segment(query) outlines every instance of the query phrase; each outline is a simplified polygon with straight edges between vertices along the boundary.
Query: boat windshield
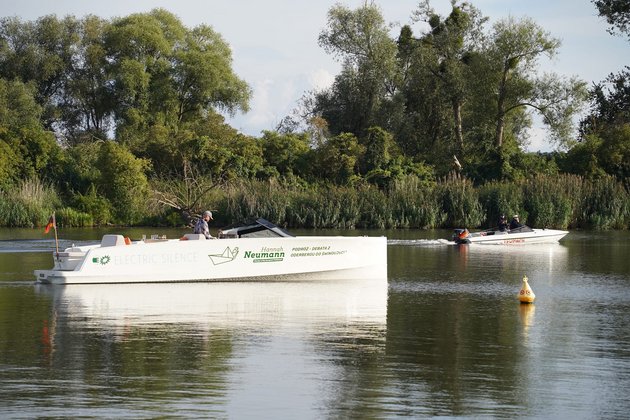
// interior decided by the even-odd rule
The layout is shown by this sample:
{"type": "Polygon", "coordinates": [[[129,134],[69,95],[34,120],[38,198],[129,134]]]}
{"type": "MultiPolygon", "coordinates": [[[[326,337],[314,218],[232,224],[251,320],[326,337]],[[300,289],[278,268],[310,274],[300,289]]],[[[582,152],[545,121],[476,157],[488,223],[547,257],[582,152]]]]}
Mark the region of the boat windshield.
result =
{"type": "Polygon", "coordinates": [[[258,218],[258,219],[244,223],[238,226],[222,229],[219,233],[219,238],[245,238],[268,237],[291,237],[295,236],[263,218],[258,218]]]}

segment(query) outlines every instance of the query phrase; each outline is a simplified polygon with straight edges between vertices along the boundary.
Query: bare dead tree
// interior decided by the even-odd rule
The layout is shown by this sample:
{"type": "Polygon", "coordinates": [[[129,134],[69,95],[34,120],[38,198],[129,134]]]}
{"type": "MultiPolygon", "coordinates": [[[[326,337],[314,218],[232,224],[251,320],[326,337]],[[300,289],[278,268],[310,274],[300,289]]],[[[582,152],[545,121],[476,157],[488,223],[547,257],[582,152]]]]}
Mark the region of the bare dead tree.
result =
{"type": "Polygon", "coordinates": [[[160,206],[170,207],[178,212],[186,225],[192,226],[194,220],[198,218],[204,209],[200,207],[206,199],[209,192],[216,188],[225,184],[226,182],[224,177],[213,179],[203,175],[187,161],[184,161],[181,176],[174,177],[162,180],[157,183],[153,191],[155,202],[160,206]]]}

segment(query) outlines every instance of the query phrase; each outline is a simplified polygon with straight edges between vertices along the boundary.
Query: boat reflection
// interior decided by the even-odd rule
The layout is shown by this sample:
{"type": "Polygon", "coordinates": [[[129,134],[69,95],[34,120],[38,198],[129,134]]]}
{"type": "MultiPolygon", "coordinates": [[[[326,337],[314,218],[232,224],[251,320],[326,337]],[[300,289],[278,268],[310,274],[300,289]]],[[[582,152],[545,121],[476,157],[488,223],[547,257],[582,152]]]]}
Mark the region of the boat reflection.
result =
{"type": "Polygon", "coordinates": [[[113,329],[114,333],[124,334],[130,327],[145,327],[160,324],[172,324],[185,325],[198,331],[220,328],[243,330],[256,328],[279,329],[295,328],[299,332],[317,331],[324,323],[329,328],[331,324],[385,326],[387,310],[387,281],[383,279],[378,281],[357,279],[340,282],[264,282],[187,283],[141,284],[106,284],[61,286],[35,285],[37,292],[52,296],[55,318],[64,317],[68,323],[79,322],[84,326],[88,323],[95,327],[113,329]]]}
{"type": "Polygon", "coordinates": [[[491,263],[500,266],[507,266],[515,268],[522,265],[526,266],[535,261],[541,268],[544,267],[549,271],[567,266],[569,257],[569,249],[565,245],[558,243],[552,243],[548,244],[529,244],[507,245],[457,245],[460,263],[465,269],[469,262],[483,260],[485,264],[491,263]]]}

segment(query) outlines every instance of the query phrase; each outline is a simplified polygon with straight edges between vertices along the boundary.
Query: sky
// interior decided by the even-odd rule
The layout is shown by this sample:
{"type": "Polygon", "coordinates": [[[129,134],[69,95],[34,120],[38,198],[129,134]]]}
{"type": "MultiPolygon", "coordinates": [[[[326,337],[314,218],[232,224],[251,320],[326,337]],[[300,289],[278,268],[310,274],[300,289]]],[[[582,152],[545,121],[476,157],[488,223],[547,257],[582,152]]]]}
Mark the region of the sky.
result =
{"type": "MultiPolygon", "coordinates": [[[[47,14],[82,16],[91,14],[106,18],[117,17],[139,12],[147,12],[154,8],[163,8],[175,14],[189,28],[202,24],[211,25],[232,48],[233,68],[237,75],[248,83],[253,91],[249,112],[228,117],[228,123],[244,133],[258,137],[263,130],[274,129],[283,117],[289,115],[305,92],[330,86],[340,69],[340,63],[324,52],[317,42],[319,33],[325,28],[328,10],[336,3],[354,9],[364,4],[365,0],[165,0],[0,0],[0,16],[17,16],[24,20],[34,20],[47,14]]],[[[468,0],[490,19],[490,25],[505,17],[529,17],[563,43],[558,54],[553,60],[542,59],[540,69],[566,76],[577,76],[590,84],[603,80],[609,73],[617,73],[630,63],[630,41],[623,37],[610,35],[606,30],[608,26],[604,20],[597,16],[597,11],[591,0],[468,0]]],[[[376,0],[386,21],[392,24],[392,36],[397,38],[401,25],[411,24],[410,17],[420,0],[376,0]]],[[[545,132],[537,122],[532,130],[528,150],[548,151],[553,149],[545,140],[545,132]]],[[[431,0],[432,7],[441,15],[447,15],[451,8],[449,0],[431,0]]],[[[412,25],[415,35],[419,35],[423,28],[421,23],[412,25]]]]}

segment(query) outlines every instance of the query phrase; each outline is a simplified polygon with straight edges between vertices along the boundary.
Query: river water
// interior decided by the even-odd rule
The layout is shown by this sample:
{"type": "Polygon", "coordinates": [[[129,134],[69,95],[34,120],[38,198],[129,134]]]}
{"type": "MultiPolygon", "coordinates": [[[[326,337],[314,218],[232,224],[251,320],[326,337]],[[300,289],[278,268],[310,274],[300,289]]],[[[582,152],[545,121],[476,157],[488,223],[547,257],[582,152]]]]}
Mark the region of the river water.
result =
{"type": "MultiPolygon", "coordinates": [[[[630,407],[630,246],[627,232],[571,232],[559,245],[453,246],[440,241],[451,234],[446,231],[395,231],[341,232],[352,235],[367,234],[388,236],[388,282],[301,283],[225,283],[45,286],[34,284],[33,269],[51,267],[54,240],[35,230],[0,229],[0,418],[67,417],[113,417],[296,418],[488,417],[497,418],[627,418],[630,407]],[[533,305],[523,305],[516,300],[524,274],[537,297],[533,305]]],[[[85,229],[61,231],[61,247],[97,240],[106,231],[85,229]]],[[[176,237],[183,232],[128,230],[121,232],[132,237],[155,233],[176,237]]],[[[339,234],[331,231],[301,234],[339,234]]]]}

